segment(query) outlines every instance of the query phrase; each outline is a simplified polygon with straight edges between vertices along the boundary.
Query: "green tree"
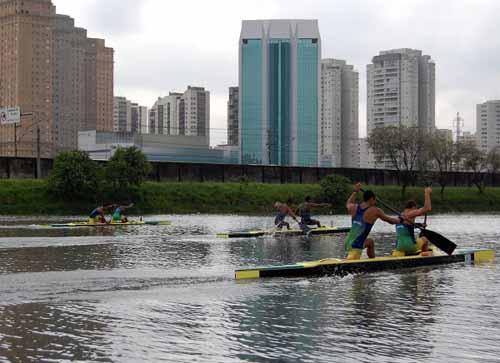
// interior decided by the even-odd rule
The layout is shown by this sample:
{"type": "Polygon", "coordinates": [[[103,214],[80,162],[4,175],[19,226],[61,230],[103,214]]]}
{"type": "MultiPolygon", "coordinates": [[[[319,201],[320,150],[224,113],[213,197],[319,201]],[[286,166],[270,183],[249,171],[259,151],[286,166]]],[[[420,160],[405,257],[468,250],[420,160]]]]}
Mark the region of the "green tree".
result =
{"type": "Polygon", "coordinates": [[[107,164],[105,172],[107,188],[111,188],[111,192],[114,193],[120,192],[125,194],[135,188],[138,188],[146,179],[152,169],[151,164],[147,161],[146,157],[142,151],[136,147],[130,147],[128,148],[118,148],[107,164]]]}
{"type": "Polygon", "coordinates": [[[352,182],[347,178],[342,176],[334,175],[329,175],[324,178],[320,181],[321,193],[321,197],[324,202],[330,203],[337,207],[344,204],[348,196],[351,186],[352,182]]]}
{"type": "Polygon", "coordinates": [[[428,163],[428,159],[427,145],[429,140],[428,133],[425,129],[416,127],[396,126],[375,128],[367,139],[368,145],[373,151],[377,162],[383,162],[387,164],[397,172],[400,185],[402,186],[402,195],[404,198],[405,192],[407,187],[416,181],[419,173],[423,173],[428,163]]]}
{"type": "Polygon", "coordinates": [[[54,161],[54,166],[48,180],[48,189],[51,194],[58,197],[66,199],[87,200],[95,200],[99,192],[100,181],[102,177],[101,168],[97,162],[93,161],[89,158],[88,154],[82,151],[61,152],[54,161]]]}
{"type": "Polygon", "coordinates": [[[472,142],[460,144],[460,164],[464,171],[468,171],[472,173],[472,183],[477,187],[480,194],[483,194],[485,186],[484,178],[488,169],[489,158],[488,154],[477,148],[476,144],[472,142]]]}
{"type": "Polygon", "coordinates": [[[459,145],[455,144],[451,138],[441,133],[435,132],[429,135],[429,146],[428,150],[430,159],[432,163],[433,169],[437,171],[436,176],[436,180],[441,187],[440,193],[442,199],[444,196],[444,192],[449,180],[448,173],[454,170],[455,167],[459,158],[458,151],[460,150],[459,145]]]}

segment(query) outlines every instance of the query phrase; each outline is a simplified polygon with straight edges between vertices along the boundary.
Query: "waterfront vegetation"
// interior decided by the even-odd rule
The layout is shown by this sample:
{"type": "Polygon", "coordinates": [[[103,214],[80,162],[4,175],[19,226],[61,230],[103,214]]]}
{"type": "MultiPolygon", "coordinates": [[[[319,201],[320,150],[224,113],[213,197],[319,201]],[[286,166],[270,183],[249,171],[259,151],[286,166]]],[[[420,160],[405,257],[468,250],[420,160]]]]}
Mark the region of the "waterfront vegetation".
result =
{"type": "MultiPolygon", "coordinates": [[[[172,213],[186,214],[191,213],[214,213],[256,215],[273,213],[272,204],[277,200],[293,199],[294,203],[300,203],[308,194],[319,201],[325,200],[324,191],[319,184],[291,185],[283,185],[244,183],[163,183],[145,182],[125,199],[114,200],[111,193],[101,199],[95,194],[91,194],[86,198],[79,200],[69,198],[49,192],[48,182],[44,180],[2,180],[0,184],[0,210],[2,215],[85,215],[98,204],[113,202],[125,202],[134,201],[137,205],[130,213],[137,215],[172,213]]],[[[433,195],[433,213],[462,212],[500,212],[500,188],[487,187],[482,194],[474,187],[447,187],[442,199],[437,186],[433,195]]],[[[400,208],[402,204],[400,186],[364,186],[372,189],[386,202],[400,208]]],[[[407,187],[406,198],[416,199],[419,203],[423,203],[423,187],[407,187]]],[[[340,195],[332,209],[324,209],[321,213],[345,213],[343,198],[340,195]]]]}

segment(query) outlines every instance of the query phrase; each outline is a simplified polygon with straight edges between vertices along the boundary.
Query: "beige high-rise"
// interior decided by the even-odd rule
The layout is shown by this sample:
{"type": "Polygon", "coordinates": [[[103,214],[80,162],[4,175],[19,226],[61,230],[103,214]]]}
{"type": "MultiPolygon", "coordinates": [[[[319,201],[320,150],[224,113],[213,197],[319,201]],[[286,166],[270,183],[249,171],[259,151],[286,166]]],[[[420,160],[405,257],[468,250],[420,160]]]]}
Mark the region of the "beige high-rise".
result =
{"type": "Polygon", "coordinates": [[[52,27],[55,9],[50,0],[0,0],[0,106],[7,107],[20,107],[22,113],[31,113],[33,114],[22,118],[20,126],[15,130],[14,126],[0,126],[0,156],[14,156],[31,157],[36,155],[37,143],[37,128],[40,128],[41,152],[41,157],[51,157],[53,153],[52,108],[52,65],[53,61],[52,50],[52,27]]]}
{"type": "Polygon", "coordinates": [[[113,114],[114,104],[113,81],[113,70],[114,68],[113,57],[114,52],[112,48],[106,48],[104,39],[91,39],[87,39],[85,61],[85,69],[86,75],[85,79],[86,85],[86,114],[85,123],[82,129],[102,131],[113,131],[113,114]]]}
{"type": "Polygon", "coordinates": [[[53,121],[55,147],[57,152],[72,150],[78,145],[78,130],[83,126],[85,118],[85,47],[87,36],[85,29],[75,27],[73,19],[68,16],[58,15],[55,18],[53,37],[54,62],[53,77],[53,121]]]}
{"type": "Polygon", "coordinates": [[[56,15],[56,10],[50,0],[0,0],[0,107],[20,107],[23,115],[19,126],[0,126],[0,156],[34,157],[37,153],[37,129],[40,129],[40,149],[42,157],[52,157],[58,152],[77,148],[77,134],[79,129],[90,128],[105,131],[112,131],[113,125],[113,49],[106,47],[103,39],[88,39],[84,29],[76,28],[73,19],[67,16],[56,15]]]}

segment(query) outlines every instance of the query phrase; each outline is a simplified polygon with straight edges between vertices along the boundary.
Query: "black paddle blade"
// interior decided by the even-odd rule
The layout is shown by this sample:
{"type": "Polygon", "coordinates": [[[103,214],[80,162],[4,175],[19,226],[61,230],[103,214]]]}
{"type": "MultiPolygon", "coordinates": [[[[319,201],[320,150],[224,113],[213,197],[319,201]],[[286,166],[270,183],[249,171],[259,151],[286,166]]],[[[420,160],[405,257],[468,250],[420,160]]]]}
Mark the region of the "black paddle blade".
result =
{"type": "Polygon", "coordinates": [[[457,245],[438,233],[426,229],[422,229],[421,232],[420,236],[422,237],[426,237],[431,243],[441,250],[449,255],[452,255],[457,246],[457,245]]]}

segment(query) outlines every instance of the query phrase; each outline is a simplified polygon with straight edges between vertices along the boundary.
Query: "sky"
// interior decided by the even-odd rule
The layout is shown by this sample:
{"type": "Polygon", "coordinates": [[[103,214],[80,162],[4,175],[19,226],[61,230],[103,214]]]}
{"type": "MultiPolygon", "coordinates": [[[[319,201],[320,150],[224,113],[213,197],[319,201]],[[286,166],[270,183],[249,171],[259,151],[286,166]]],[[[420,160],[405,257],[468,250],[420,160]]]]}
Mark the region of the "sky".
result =
{"type": "Polygon", "coordinates": [[[159,96],[167,95],[171,91],[184,91],[189,85],[206,87],[211,93],[211,141],[213,145],[226,142],[228,87],[238,85],[238,43],[242,19],[318,19],[322,41],[322,58],[344,59],[358,70],[360,78],[360,136],[366,135],[366,66],[380,50],[399,48],[419,49],[432,57],[436,64],[436,124],[438,128],[452,128],[452,122],[458,111],[465,120],[465,131],[475,131],[475,105],[487,100],[500,98],[500,21],[500,1],[495,0],[224,0],[53,0],[58,13],[75,17],[77,26],[86,28],[90,37],[102,37],[115,51],[115,96],[123,96],[150,108],[159,96]]]}

